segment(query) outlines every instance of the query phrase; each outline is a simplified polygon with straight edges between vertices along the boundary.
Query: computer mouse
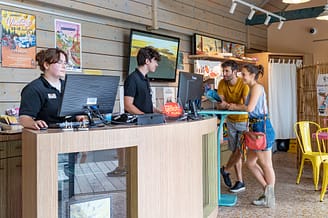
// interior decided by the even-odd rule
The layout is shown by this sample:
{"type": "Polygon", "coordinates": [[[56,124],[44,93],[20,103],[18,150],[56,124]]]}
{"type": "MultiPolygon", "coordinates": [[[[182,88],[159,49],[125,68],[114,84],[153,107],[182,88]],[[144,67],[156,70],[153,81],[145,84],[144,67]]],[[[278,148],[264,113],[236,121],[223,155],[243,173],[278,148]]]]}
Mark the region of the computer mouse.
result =
{"type": "Polygon", "coordinates": [[[40,127],[40,130],[47,130],[49,128],[47,127],[40,127]]]}

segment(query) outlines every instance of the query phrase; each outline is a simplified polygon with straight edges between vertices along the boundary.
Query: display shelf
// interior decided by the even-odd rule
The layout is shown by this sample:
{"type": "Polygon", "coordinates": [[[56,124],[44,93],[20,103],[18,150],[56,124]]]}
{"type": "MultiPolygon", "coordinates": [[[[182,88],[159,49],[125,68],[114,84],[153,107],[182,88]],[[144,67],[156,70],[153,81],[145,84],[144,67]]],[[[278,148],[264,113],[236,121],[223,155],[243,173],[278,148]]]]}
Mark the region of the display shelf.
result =
{"type": "Polygon", "coordinates": [[[252,60],[242,59],[234,57],[227,56],[213,55],[189,55],[188,57],[189,59],[198,60],[204,60],[217,61],[221,61],[232,60],[237,62],[238,63],[249,63],[256,64],[256,60],[252,60]]]}

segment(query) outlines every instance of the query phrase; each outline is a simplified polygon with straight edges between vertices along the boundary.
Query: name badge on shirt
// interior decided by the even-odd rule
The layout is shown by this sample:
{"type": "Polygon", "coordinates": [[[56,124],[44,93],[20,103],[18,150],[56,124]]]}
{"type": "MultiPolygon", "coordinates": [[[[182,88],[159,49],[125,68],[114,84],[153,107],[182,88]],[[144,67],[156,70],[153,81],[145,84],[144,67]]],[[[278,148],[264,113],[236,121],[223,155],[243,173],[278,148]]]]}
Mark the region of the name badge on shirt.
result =
{"type": "Polygon", "coordinates": [[[57,97],[55,93],[48,93],[48,98],[51,99],[56,99],[57,97]]]}

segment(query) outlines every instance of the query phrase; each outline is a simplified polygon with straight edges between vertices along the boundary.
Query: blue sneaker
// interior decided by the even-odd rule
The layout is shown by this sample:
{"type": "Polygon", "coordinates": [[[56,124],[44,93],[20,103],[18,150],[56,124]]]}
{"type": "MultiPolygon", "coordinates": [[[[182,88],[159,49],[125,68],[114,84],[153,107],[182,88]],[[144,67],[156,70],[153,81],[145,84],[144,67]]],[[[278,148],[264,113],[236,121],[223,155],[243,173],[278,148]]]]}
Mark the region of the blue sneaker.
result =
{"type": "Polygon", "coordinates": [[[240,192],[245,190],[245,184],[243,182],[237,181],[234,186],[230,189],[231,192],[236,193],[240,192]]]}
{"type": "Polygon", "coordinates": [[[228,173],[224,171],[224,167],[222,167],[221,169],[220,167],[220,172],[224,180],[225,185],[229,187],[230,189],[232,186],[232,185],[230,177],[230,173],[228,173]]]}

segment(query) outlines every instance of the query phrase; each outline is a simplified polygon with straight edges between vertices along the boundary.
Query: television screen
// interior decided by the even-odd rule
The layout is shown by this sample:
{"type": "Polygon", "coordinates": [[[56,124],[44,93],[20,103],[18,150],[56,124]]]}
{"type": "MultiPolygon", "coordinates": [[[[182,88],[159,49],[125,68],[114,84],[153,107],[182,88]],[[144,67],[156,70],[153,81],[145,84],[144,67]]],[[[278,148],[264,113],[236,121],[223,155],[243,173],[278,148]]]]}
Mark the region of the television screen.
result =
{"type": "Polygon", "coordinates": [[[198,110],[201,109],[201,99],[204,92],[203,87],[203,76],[199,74],[195,74],[187,72],[181,72],[181,70],[179,74],[178,89],[178,93],[177,98],[179,103],[183,106],[184,110],[188,112],[195,113],[197,109],[198,110]]]}
{"type": "Polygon", "coordinates": [[[100,113],[104,114],[107,113],[112,113],[115,101],[120,77],[118,76],[92,75],[67,74],[65,80],[65,85],[61,104],[59,109],[58,114],[61,117],[67,116],[82,115],[87,113],[87,107],[89,106],[93,107],[96,106],[100,113]]]}
{"type": "Polygon", "coordinates": [[[155,48],[159,52],[161,56],[161,60],[157,68],[156,72],[152,73],[151,72],[147,74],[149,79],[152,81],[161,81],[174,82],[176,78],[176,72],[179,47],[180,39],[175,37],[167,36],[148,32],[132,29],[130,35],[130,50],[129,69],[129,73],[132,73],[137,67],[137,61],[136,59],[139,49],[147,46],[151,46],[155,48]]]}

